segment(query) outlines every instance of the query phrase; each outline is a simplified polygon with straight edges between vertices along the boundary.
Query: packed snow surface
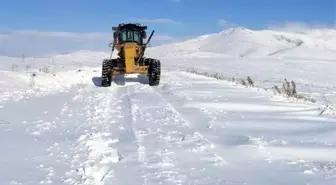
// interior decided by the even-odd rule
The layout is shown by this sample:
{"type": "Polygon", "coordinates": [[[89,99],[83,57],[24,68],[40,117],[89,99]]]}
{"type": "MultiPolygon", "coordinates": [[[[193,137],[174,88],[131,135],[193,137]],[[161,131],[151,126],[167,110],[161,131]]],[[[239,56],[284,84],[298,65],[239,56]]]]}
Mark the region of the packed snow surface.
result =
{"type": "Polygon", "coordinates": [[[31,185],[44,184],[67,185],[216,185],[288,185],[336,185],[336,122],[332,109],[326,111],[326,106],[331,107],[336,103],[336,82],[334,78],[335,60],[335,32],[331,30],[318,30],[302,33],[276,32],[268,30],[254,31],[243,28],[235,28],[180,43],[155,47],[148,49],[149,56],[160,58],[162,63],[162,73],[160,86],[149,87],[146,76],[136,75],[118,76],[109,88],[100,87],[101,65],[102,59],[110,56],[108,52],[79,51],[74,53],[43,58],[18,58],[0,57],[0,185],[31,185]],[[296,81],[297,91],[318,100],[316,103],[306,102],[296,102],[267,89],[275,85],[281,86],[284,78],[296,81]],[[255,82],[255,87],[248,87],[228,81],[186,72],[191,69],[198,72],[216,73],[229,78],[243,78],[250,76],[255,82]]]}

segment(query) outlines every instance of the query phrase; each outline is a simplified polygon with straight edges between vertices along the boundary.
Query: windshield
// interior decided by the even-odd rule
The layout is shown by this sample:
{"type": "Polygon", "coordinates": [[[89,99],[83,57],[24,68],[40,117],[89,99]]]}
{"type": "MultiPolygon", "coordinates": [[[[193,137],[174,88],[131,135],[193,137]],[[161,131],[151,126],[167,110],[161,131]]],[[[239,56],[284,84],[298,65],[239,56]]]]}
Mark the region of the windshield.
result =
{"type": "Polygon", "coordinates": [[[142,41],[141,36],[139,31],[123,31],[122,30],[121,35],[120,41],[123,42],[137,42],[138,44],[142,44],[142,41]]]}

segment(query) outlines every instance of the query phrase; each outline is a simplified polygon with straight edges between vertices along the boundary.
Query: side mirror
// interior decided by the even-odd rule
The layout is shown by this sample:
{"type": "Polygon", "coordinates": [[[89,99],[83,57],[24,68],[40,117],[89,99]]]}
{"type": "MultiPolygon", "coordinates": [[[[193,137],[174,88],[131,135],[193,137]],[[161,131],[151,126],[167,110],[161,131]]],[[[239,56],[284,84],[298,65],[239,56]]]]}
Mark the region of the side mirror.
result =
{"type": "Polygon", "coordinates": [[[113,43],[111,43],[113,42],[109,43],[108,47],[109,45],[109,47],[113,47],[113,43]]]}

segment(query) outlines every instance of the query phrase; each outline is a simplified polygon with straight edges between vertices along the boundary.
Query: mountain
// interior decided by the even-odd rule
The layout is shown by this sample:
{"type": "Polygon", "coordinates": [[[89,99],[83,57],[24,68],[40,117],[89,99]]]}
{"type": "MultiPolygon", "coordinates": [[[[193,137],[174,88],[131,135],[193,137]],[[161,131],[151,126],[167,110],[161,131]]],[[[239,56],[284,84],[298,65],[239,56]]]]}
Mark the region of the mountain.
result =
{"type": "Polygon", "coordinates": [[[207,35],[203,35],[193,39],[182,42],[160,46],[152,49],[152,53],[158,52],[161,56],[165,53],[168,55],[173,53],[186,54],[190,54],[196,52],[204,52],[225,55],[231,57],[284,57],[326,59],[336,59],[336,30],[327,29],[313,30],[305,32],[286,32],[270,30],[252,30],[242,27],[238,27],[220,31],[222,32],[207,35]],[[164,51],[164,53],[159,52],[161,51],[164,51]]]}

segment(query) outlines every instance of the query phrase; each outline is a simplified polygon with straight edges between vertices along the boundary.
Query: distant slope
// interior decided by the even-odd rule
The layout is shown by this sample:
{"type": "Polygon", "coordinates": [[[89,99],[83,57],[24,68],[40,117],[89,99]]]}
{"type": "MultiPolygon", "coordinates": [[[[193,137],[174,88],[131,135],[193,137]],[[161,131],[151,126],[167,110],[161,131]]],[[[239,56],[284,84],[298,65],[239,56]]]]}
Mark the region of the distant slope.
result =
{"type": "Polygon", "coordinates": [[[160,46],[150,49],[151,53],[160,55],[173,56],[177,54],[182,54],[189,55],[196,52],[207,52],[219,54],[232,57],[263,57],[267,56],[280,57],[309,58],[322,59],[336,59],[336,30],[314,30],[307,32],[300,33],[290,32],[284,32],[269,30],[262,30],[256,31],[238,27],[240,28],[235,28],[224,30],[218,33],[201,36],[184,42],[160,46]]]}

